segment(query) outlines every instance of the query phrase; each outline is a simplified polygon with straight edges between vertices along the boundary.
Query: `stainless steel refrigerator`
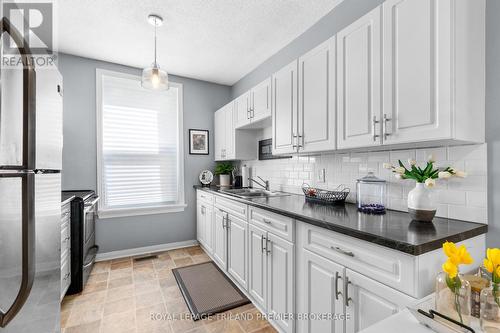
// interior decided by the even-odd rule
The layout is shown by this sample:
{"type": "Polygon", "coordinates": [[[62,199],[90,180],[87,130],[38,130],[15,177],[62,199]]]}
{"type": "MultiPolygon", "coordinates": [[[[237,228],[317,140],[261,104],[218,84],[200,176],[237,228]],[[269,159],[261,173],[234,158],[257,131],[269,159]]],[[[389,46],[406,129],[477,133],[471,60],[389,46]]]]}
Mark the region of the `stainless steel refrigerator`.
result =
{"type": "MultiPolygon", "coordinates": [[[[33,67],[28,62],[29,56],[22,56],[23,63],[15,68],[3,66],[0,72],[1,95],[0,122],[0,333],[40,333],[60,331],[60,290],[61,286],[60,265],[61,182],[62,142],[62,77],[57,70],[33,67]]],[[[5,54],[3,38],[11,38],[22,48],[22,39],[18,32],[2,17],[1,27],[2,31],[2,59],[5,54]]],[[[29,49],[19,49],[19,54],[29,54],[29,49]]]]}

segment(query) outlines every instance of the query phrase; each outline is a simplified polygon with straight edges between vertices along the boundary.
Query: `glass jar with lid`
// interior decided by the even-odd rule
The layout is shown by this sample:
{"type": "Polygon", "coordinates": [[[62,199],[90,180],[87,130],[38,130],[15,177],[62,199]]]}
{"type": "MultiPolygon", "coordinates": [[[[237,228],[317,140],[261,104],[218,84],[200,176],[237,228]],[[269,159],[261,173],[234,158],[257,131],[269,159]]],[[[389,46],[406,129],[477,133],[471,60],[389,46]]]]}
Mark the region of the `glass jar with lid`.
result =
{"type": "Polygon", "coordinates": [[[385,214],[386,208],[386,181],[375,176],[373,172],[369,172],[366,176],[357,180],[357,201],[358,211],[369,214],[385,214]]]}

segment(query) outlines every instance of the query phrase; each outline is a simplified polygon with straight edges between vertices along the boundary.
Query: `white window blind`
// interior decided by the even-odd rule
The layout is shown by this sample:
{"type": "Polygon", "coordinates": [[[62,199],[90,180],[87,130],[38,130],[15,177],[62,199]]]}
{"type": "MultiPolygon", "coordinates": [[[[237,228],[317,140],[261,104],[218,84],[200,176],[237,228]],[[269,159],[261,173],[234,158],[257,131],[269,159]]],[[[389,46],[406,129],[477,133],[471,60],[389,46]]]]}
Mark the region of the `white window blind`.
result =
{"type": "Polygon", "coordinates": [[[100,156],[100,187],[101,200],[99,208],[100,212],[116,212],[108,215],[132,215],[154,213],[169,207],[178,207],[184,205],[183,188],[182,155],[180,151],[182,147],[182,93],[182,85],[171,83],[170,90],[158,92],[142,89],[139,77],[116,73],[100,72],[100,102],[98,116],[100,116],[100,139],[98,143],[100,156]]]}

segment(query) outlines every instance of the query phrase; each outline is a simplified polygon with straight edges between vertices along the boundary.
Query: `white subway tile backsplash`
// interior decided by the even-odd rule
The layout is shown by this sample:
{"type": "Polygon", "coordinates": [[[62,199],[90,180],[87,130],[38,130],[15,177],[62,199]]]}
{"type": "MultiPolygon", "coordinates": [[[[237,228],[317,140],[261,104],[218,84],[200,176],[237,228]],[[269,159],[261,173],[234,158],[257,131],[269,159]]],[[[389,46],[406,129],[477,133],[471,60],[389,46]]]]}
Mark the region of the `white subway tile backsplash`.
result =
{"type": "Polygon", "coordinates": [[[372,171],[379,177],[388,181],[387,194],[388,208],[396,210],[407,211],[407,200],[408,194],[415,185],[414,181],[408,180],[403,181],[395,179],[391,171],[383,168],[383,163],[389,162],[395,164],[400,160],[406,164],[409,158],[417,160],[420,165],[424,165],[431,153],[436,160],[436,165],[442,167],[449,166],[468,172],[468,177],[464,179],[453,178],[447,181],[439,180],[436,189],[436,199],[438,203],[437,216],[487,223],[487,153],[486,145],[475,145],[371,152],[339,153],[325,153],[320,155],[306,156],[294,156],[290,159],[284,159],[261,161],[244,161],[252,170],[252,176],[259,176],[270,180],[272,189],[301,194],[301,188],[303,183],[327,189],[333,189],[342,184],[350,188],[351,192],[347,201],[356,202],[356,180],[365,175],[368,171],[372,171]],[[326,169],[325,182],[317,182],[317,175],[320,169],[326,169]]]}

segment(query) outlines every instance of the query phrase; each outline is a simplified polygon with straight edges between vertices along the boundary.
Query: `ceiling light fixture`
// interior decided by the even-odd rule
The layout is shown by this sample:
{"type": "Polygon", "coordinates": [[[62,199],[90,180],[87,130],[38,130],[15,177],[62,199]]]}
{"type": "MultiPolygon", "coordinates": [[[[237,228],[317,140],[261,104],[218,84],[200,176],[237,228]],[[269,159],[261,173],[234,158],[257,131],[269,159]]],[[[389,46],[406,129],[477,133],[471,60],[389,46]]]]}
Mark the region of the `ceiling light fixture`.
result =
{"type": "Polygon", "coordinates": [[[153,90],[168,90],[169,86],[168,75],[166,71],[161,69],[157,62],[157,28],[163,24],[163,18],[157,15],[152,14],[148,16],[148,22],[153,25],[155,30],[154,37],[154,61],[151,67],[143,69],[141,83],[142,87],[153,90]]]}

